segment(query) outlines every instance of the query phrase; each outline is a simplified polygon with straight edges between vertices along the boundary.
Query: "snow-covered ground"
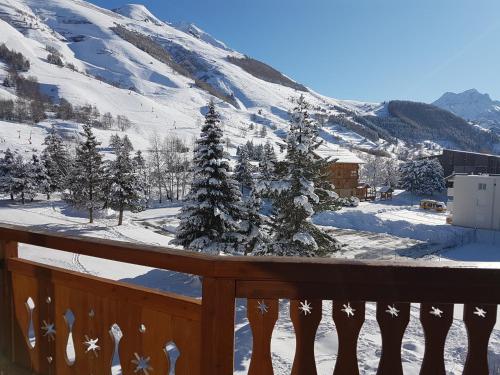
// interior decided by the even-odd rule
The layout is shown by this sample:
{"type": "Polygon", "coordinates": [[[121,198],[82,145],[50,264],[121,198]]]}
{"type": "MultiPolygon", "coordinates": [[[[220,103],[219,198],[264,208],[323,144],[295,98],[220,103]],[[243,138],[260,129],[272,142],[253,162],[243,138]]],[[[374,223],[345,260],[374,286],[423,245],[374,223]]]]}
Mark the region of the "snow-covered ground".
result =
{"type": "MultiPolygon", "coordinates": [[[[500,265],[500,252],[493,236],[481,243],[471,242],[458,247],[450,244],[459,242],[451,236],[459,238],[468,233],[469,229],[452,227],[445,224],[445,214],[424,212],[417,208],[415,198],[404,194],[398,195],[392,201],[363,203],[357,208],[347,208],[337,212],[320,214],[315,219],[323,225],[331,224],[337,227],[327,227],[347,246],[335,257],[369,259],[424,259],[430,261],[463,261],[486,262],[500,265]],[[426,236],[418,234],[422,229],[426,236]]],[[[117,227],[114,215],[102,215],[93,225],[89,225],[84,215],[71,209],[59,200],[48,202],[41,200],[23,206],[5,199],[0,201],[0,221],[63,233],[167,246],[178,223],[176,216],[180,208],[179,204],[164,205],[136,214],[127,213],[124,226],[117,227]]],[[[20,256],[35,261],[94,275],[174,292],[199,298],[202,294],[199,282],[188,275],[141,266],[125,264],[26,245],[20,245],[20,256]]],[[[289,316],[289,302],[282,299],[279,319],[273,334],[272,346],[275,374],[290,374],[295,345],[294,331],[289,316]]],[[[375,304],[368,303],[366,309],[366,320],[361,332],[358,349],[361,374],[375,373],[380,355],[380,336],[375,314],[375,304]]],[[[325,301],[323,305],[323,318],[318,331],[315,347],[319,375],[331,373],[335,362],[338,345],[335,326],[331,318],[331,301],[325,301]]],[[[424,340],[419,318],[419,305],[412,305],[410,323],[404,336],[402,354],[405,374],[418,374],[424,351],[424,340]]],[[[448,374],[460,374],[465,360],[467,344],[466,330],[461,319],[463,307],[458,304],[455,308],[455,319],[448,336],[445,356],[448,374]]],[[[246,305],[244,300],[237,300],[235,374],[246,374],[251,356],[251,331],[246,318],[246,305]]],[[[498,362],[500,356],[500,330],[495,329],[490,340],[490,359],[498,362]]],[[[467,241],[472,241],[473,237],[467,237],[467,241]]]]}

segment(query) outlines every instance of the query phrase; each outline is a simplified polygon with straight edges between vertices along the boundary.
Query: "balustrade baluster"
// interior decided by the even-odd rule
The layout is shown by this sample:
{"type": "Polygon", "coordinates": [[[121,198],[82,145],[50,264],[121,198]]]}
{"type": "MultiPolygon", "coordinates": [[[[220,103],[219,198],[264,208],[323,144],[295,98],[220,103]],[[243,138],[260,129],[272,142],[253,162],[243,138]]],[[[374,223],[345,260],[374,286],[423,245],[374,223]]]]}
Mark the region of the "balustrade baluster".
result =
{"type": "Polygon", "coordinates": [[[468,338],[468,352],[463,374],[466,375],[486,375],[489,373],[488,366],[488,344],[491,333],[496,321],[497,309],[497,305],[488,305],[466,304],[464,307],[464,315],[463,319],[467,330],[468,338]]]}
{"type": "Polygon", "coordinates": [[[333,302],[333,308],[332,315],[336,326],[338,337],[338,354],[334,370],[334,374],[341,375],[359,375],[357,355],[357,343],[360,331],[365,319],[365,302],[333,302]]]}
{"type": "Polygon", "coordinates": [[[453,320],[453,314],[454,304],[438,304],[422,303],[420,307],[420,319],[423,327],[425,338],[425,349],[423,361],[420,373],[422,375],[446,375],[444,360],[444,348],[447,335],[453,320]]]}
{"type": "Polygon", "coordinates": [[[401,346],[403,337],[410,318],[410,303],[397,303],[377,302],[377,320],[380,327],[382,340],[382,351],[377,373],[377,375],[403,375],[401,353],[401,346]]]}
{"type": "Polygon", "coordinates": [[[314,351],[314,347],[316,332],[322,317],[322,300],[290,300],[290,315],[295,332],[296,342],[295,353],[291,375],[313,375],[317,374],[314,351]]]}
{"type": "Polygon", "coordinates": [[[271,353],[271,342],[273,330],[279,314],[279,301],[275,299],[247,299],[247,315],[252,332],[252,339],[253,343],[251,360],[248,375],[272,375],[273,371],[271,353]]]}

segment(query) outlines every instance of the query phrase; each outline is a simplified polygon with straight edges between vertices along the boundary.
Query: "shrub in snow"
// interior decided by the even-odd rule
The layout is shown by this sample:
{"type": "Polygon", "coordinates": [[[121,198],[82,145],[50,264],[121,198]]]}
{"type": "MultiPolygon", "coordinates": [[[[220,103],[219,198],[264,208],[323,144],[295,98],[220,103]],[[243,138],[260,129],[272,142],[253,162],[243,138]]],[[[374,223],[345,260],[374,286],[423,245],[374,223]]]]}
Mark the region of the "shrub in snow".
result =
{"type": "Polygon", "coordinates": [[[340,245],[335,239],[314,225],[311,221],[316,206],[319,207],[338,197],[326,188],[328,183],[320,181],[325,169],[325,162],[317,157],[314,152],[320,144],[317,140],[318,130],[318,124],[308,115],[308,104],[301,95],[291,114],[290,129],[287,139],[287,156],[279,176],[280,180],[269,183],[274,193],[273,212],[273,228],[274,234],[272,242],[262,254],[301,256],[320,256],[339,249],[340,245]],[[314,185],[317,180],[318,186],[314,185]]]}
{"type": "Polygon", "coordinates": [[[66,196],[67,201],[74,206],[87,209],[89,216],[89,222],[93,224],[94,212],[96,210],[102,208],[105,197],[103,193],[104,172],[102,158],[97,148],[100,144],[93,133],[90,125],[83,125],[83,137],[76,149],[76,156],[69,179],[69,192],[66,196]]]}
{"type": "Polygon", "coordinates": [[[241,237],[238,233],[242,210],[240,193],[236,181],[231,178],[229,171],[228,155],[224,151],[222,138],[223,134],[218,113],[216,111],[212,101],[208,106],[208,112],[205,117],[205,122],[194,150],[194,175],[190,193],[180,215],[180,222],[174,243],[195,251],[213,253],[217,254],[221,252],[230,253],[236,250],[241,237]]]}
{"type": "Polygon", "coordinates": [[[47,57],[47,62],[51,64],[56,65],[60,67],[64,67],[64,63],[59,55],[53,53],[49,53],[47,57]]]}
{"type": "Polygon", "coordinates": [[[423,159],[419,160],[414,160],[404,163],[400,168],[400,186],[404,189],[413,193],[421,195],[431,195],[435,192],[439,192],[445,189],[444,172],[442,167],[438,160],[434,159],[423,159]]]}

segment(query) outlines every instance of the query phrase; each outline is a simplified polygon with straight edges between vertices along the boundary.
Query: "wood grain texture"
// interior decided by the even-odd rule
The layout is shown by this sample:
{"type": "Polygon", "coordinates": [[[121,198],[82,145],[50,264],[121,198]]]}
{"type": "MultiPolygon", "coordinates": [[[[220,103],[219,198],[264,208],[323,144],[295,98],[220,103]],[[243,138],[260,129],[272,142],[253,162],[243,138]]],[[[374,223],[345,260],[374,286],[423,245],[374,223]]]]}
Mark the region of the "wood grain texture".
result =
{"type": "Polygon", "coordinates": [[[296,342],[295,352],[291,375],[313,375],[317,374],[316,363],[314,352],[314,347],[316,332],[322,317],[322,300],[290,300],[290,316],[294,327],[296,342]]]}
{"type": "Polygon", "coordinates": [[[252,355],[248,375],[273,375],[273,370],[271,352],[271,343],[272,335],[279,313],[279,301],[266,299],[248,299],[247,304],[247,315],[252,332],[252,355]]]}
{"type": "Polygon", "coordinates": [[[333,374],[340,375],[358,375],[359,371],[357,357],[357,343],[360,331],[365,319],[365,302],[334,301],[332,309],[332,315],[337,330],[338,340],[338,353],[333,374]],[[350,315],[348,312],[350,307],[353,311],[350,315]]]}
{"type": "Polygon", "coordinates": [[[381,331],[382,343],[382,351],[377,373],[377,375],[403,375],[401,352],[402,340],[410,318],[410,303],[378,302],[376,314],[378,323],[381,331]]]}
{"type": "Polygon", "coordinates": [[[0,355],[6,358],[13,359],[13,339],[15,328],[13,324],[13,310],[14,308],[12,292],[11,276],[6,266],[7,264],[7,259],[18,257],[18,246],[17,242],[0,240],[0,355]]]}
{"type": "Polygon", "coordinates": [[[466,304],[464,307],[464,314],[463,319],[467,330],[468,340],[468,351],[463,373],[465,375],[486,375],[489,373],[488,364],[488,344],[491,333],[496,323],[497,311],[497,305],[475,305],[466,304]]]}
{"type": "Polygon", "coordinates": [[[229,375],[233,374],[234,362],[234,330],[235,308],[235,281],[231,280],[203,278],[202,307],[202,324],[201,351],[202,374],[211,375],[211,374],[224,375],[229,375]]]}
{"type": "Polygon", "coordinates": [[[441,304],[437,303],[431,304],[423,303],[420,307],[420,317],[425,337],[425,350],[420,375],[446,375],[444,360],[444,348],[447,335],[453,321],[453,315],[454,305],[448,304],[441,304]]]}
{"type": "Polygon", "coordinates": [[[157,373],[168,374],[170,365],[165,349],[167,343],[174,342],[181,353],[175,370],[177,374],[200,374],[201,305],[198,301],[159,292],[146,290],[133,286],[66,271],[21,260],[12,260],[9,264],[13,279],[13,290],[16,321],[23,329],[18,342],[29,354],[28,358],[15,358],[17,362],[22,364],[41,375],[92,374],[110,374],[113,355],[115,351],[115,344],[110,331],[114,324],[118,325],[123,335],[119,342],[120,363],[124,374],[133,374],[137,366],[135,360],[149,358],[148,364],[157,373]],[[26,302],[30,296],[36,302],[33,314],[33,325],[36,336],[35,348],[30,349],[28,341],[28,329],[30,317],[26,302]],[[72,336],[76,358],[74,364],[70,362],[66,352],[70,331],[72,336]],[[51,339],[42,329],[44,322],[51,324],[55,322],[55,340],[51,339]],[[85,341],[98,338],[99,350],[89,352],[85,341]],[[69,309],[75,317],[72,328],[64,316],[69,309]]]}

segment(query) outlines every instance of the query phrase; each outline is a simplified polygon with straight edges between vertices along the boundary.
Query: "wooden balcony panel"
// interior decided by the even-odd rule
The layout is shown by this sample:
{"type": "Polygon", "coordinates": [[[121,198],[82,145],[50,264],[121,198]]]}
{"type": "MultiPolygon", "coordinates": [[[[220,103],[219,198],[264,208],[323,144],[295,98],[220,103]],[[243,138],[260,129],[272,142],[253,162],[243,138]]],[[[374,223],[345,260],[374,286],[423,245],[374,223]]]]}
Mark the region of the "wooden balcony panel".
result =
{"type": "MultiPolygon", "coordinates": [[[[248,317],[254,340],[249,374],[273,374],[271,339],[278,316],[279,299],[290,299],[290,317],[296,333],[296,349],[292,374],[313,374],[317,373],[314,354],[315,334],[322,317],[322,301],[333,300],[332,312],[339,340],[339,353],[332,366],[336,374],[359,374],[356,347],[365,314],[365,302],[377,302],[376,316],[381,330],[382,351],[377,374],[402,374],[401,343],[410,316],[410,303],[421,303],[420,316],[426,345],[421,374],[444,374],[444,343],[453,318],[453,306],[464,302],[464,320],[468,335],[468,352],[464,374],[488,374],[487,352],[488,341],[496,319],[497,305],[500,301],[500,270],[479,264],[466,263],[390,262],[264,257],[217,257],[163,248],[84,238],[75,238],[32,231],[17,227],[0,225],[0,312],[1,316],[0,351],[5,361],[15,362],[42,375],[91,374],[108,373],[115,353],[115,343],[109,329],[117,323],[123,335],[118,347],[123,373],[134,373],[139,365],[153,368],[155,373],[168,373],[174,365],[165,346],[173,343],[180,353],[175,365],[175,374],[206,374],[228,375],[233,374],[235,298],[246,298],[248,317]],[[203,292],[200,300],[109,280],[17,258],[17,242],[202,276],[203,292]],[[75,362],[65,354],[70,333],[74,341],[75,362]],[[83,342],[99,337],[97,357],[83,342]],[[55,339],[50,339],[46,328],[55,322],[55,339]],[[69,311],[76,317],[72,326],[64,316],[69,311]],[[35,302],[32,314],[27,306],[28,297],[35,302]],[[27,333],[31,323],[34,335],[27,333]]],[[[0,363],[0,371],[7,366],[0,363]]]]}
{"type": "Polygon", "coordinates": [[[110,372],[112,360],[115,355],[115,341],[111,332],[112,326],[116,324],[123,335],[118,344],[121,368],[125,374],[134,373],[140,362],[145,366],[153,368],[160,373],[168,373],[170,364],[165,348],[167,343],[174,342],[181,354],[175,367],[178,374],[197,374],[200,370],[200,346],[192,343],[199,343],[201,338],[201,302],[195,299],[157,291],[56,268],[18,259],[10,259],[7,264],[12,277],[15,312],[15,325],[20,326],[25,350],[30,354],[26,363],[26,355],[18,356],[16,352],[13,361],[40,374],[53,374],[84,373],[104,374],[110,372]],[[76,357],[74,363],[69,362],[66,352],[70,330],[64,315],[69,309],[74,315],[74,322],[71,330],[76,357]],[[35,346],[31,348],[28,328],[33,327],[35,346]],[[29,298],[33,299],[35,307],[31,315],[26,303],[29,298]],[[90,340],[96,340],[97,350],[89,350],[90,340]]]}

